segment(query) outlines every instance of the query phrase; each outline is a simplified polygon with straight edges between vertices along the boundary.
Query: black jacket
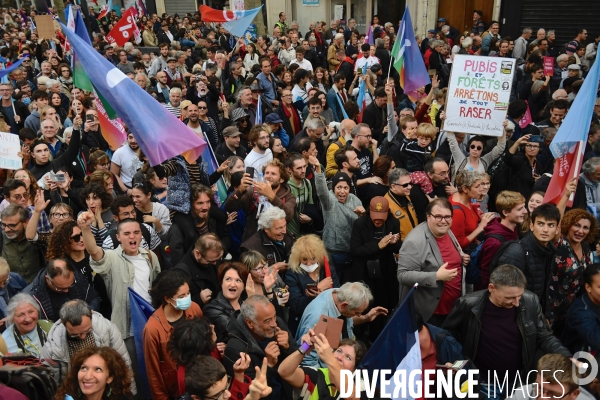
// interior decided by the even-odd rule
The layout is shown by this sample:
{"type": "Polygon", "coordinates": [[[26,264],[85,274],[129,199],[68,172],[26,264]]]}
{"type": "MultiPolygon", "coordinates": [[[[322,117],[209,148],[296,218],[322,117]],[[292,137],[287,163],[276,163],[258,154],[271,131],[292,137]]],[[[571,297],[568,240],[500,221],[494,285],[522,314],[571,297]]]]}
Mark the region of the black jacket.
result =
{"type": "Polygon", "coordinates": [[[88,149],[98,148],[106,152],[109,148],[109,145],[102,135],[100,126],[97,131],[82,131],[82,143],[90,148],[88,149]]]}
{"type": "MultiPolygon", "coordinates": [[[[289,118],[287,117],[283,108],[283,104],[280,102],[279,106],[273,111],[278,114],[278,115],[282,121],[282,126],[285,131],[288,135],[290,139],[288,146],[289,147],[294,137],[294,131],[290,122],[289,118]]],[[[296,114],[300,123],[300,130],[302,127],[302,119],[295,107],[291,107],[292,112],[296,114]]],[[[298,134],[302,131],[298,132],[298,134]]]]}
{"type": "Polygon", "coordinates": [[[43,165],[35,164],[30,170],[34,177],[38,180],[46,173],[50,171],[66,170],[74,175],[71,168],[74,162],[76,163],[80,162],[78,158],[82,149],[81,142],[81,135],[79,130],[73,130],[71,141],[67,149],[62,155],[43,165]]]}
{"type": "Polygon", "coordinates": [[[382,47],[377,47],[375,53],[375,57],[379,58],[382,69],[384,72],[389,70],[389,65],[391,60],[390,53],[388,50],[382,47]]]}
{"type": "Polygon", "coordinates": [[[230,157],[235,155],[240,157],[244,160],[247,155],[247,152],[245,147],[241,144],[241,139],[240,144],[234,153],[229,149],[224,141],[220,144],[214,149],[215,156],[219,165],[226,161],[230,157]]]}
{"type": "MultiPolygon", "coordinates": [[[[195,243],[199,236],[196,230],[196,225],[193,218],[188,214],[176,212],[172,218],[173,223],[169,232],[169,245],[171,253],[171,259],[173,264],[178,263],[189,250],[193,248],[195,243]]],[[[221,241],[225,255],[228,252],[231,245],[231,239],[229,233],[225,224],[219,224],[217,219],[212,214],[223,211],[212,205],[209,213],[208,224],[208,232],[216,234],[221,241]]]]}
{"type": "Polygon", "coordinates": [[[345,76],[346,80],[346,84],[345,86],[346,90],[348,90],[352,84],[354,77],[354,64],[349,62],[345,60],[343,60],[339,66],[339,67],[336,72],[341,74],[345,76]]]}
{"type": "Polygon", "coordinates": [[[206,266],[199,263],[194,256],[193,252],[194,248],[191,248],[173,269],[179,270],[190,276],[189,286],[192,300],[203,308],[205,304],[201,299],[200,292],[205,289],[210,289],[212,292],[212,299],[215,299],[221,288],[218,282],[217,273],[218,266],[206,266]]]}
{"type": "MultiPolygon", "coordinates": [[[[227,329],[231,316],[234,314],[235,310],[224,296],[222,292],[219,292],[217,296],[210,301],[203,309],[203,314],[214,326],[215,332],[217,336],[217,342],[227,342],[228,338],[227,333],[228,333],[227,329]]],[[[245,297],[245,290],[242,295],[245,297]]],[[[242,303],[242,299],[239,300],[240,304],[242,303]]]]}
{"type": "MultiPolygon", "coordinates": [[[[26,119],[30,114],[28,107],[23,103],[21,101],[15,100],[13,104],[14,106],[14,110],[19,117],[20,117],[20,121],[19,123],[15,123],[18,129],[19,130],[23,128],[24,128],[24,124],[26,119]]],[[[6,122],[7,123],[11,128],[11,123],[7,117],[6,122]]],[[[17,132],[13,132],[12,127],[11,129],[11,133],[16,134],[18,134],[18,130],[17,132]]]]}
{"type": "MultiPolygon", "coordinates": [[[[538,299],[533,293],[526,290],[518,303],[517,323],[522,336],[522,363],[520,371],[521,376],[526,376],[527,372],[536,368],[536,351],[541,350],[545,353],[559,353],[571,358],[571,354],[552,333],[547,324],[538,299]]],[[[466,295],[458,299],[454,308],[443,323],[443,328],[449,331],[454,338],[463,346],[462,353],[466,358],[472,360],[476,357],[481,327],[481,317],[483,313],[486,300],[490,292],[486,289],[466,295]]]]}
{"type": "Polygon", "coordinates": [[[242,243],[240,247],[240,254],[249,250],[254,250],[260,252],[265,258],[268,264],[272,265],[279,262],[285,262],[288,260],[294,240],[289,232],[286,233],[283,240],[283,246],[276,246],[264,232],[264,230],[259,230],[242,243]]]}
{"type": "Polygon", "coordinates": [[[491,266],[490,274],[495,267],[506,264],[515,266],[521,270],[525,275],[527,279],[527,289],[537,295],[542,306],[542,310],[546,311],[548,304],[548,292],[549,280],[551,275],[551,266],[556,250],[555,246],[549,242],[544,248],[535,238],[532,232],[528,232],[520,242],[515,241],[508,246],[503,253],[499,255],[497,263],[491,266]]]}
{"type": "Polygon", "coordinates": [[[387,107],[385,106],[382,108],[378,107],[374,100],[367,107],[364,112],[362,122],[370,126],[373,139],[380,143],[382,138],[384,137],[382,132],[385,126],[387,126],[387,107]]]}
{"type": "MultiPolygon", "coordinates": [[[[30,285],[28,285],[22,292],[31,295],[38,303],[42,311],[40,318],[46,319],[52,321],[57,321],[59,318],[59,309],[53,309],[51,300],[48,294],[49,289],[45,279],[47,271],[44,267],[38,273],[30,285]]],[[[69,299],[78,299],[86,301],[91,308],[95,311],[100,311],[100,304],[101,300],[96,291],[85,276],[76,268],[74,269],[75,281],[73,287],[70,287],[68,294],[69,299]]]]}

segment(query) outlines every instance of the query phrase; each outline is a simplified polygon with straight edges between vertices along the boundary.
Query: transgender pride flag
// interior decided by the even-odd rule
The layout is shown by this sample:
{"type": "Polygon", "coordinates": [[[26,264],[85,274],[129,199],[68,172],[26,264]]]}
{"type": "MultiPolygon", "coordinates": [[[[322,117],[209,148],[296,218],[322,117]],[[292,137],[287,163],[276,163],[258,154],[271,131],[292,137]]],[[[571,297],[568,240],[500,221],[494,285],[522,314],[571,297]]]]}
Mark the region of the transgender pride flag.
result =
{"type": "MultiPolygon", "coordinates": [[[[393,66],[398,71],[400,76],[400,85],[407,95],[411,92],[416,92],[416,90],[427,85],[431,82],[417,43],[415,37],[409,10],[407,6],[398,31],[398,36],[394,44],[391,54],[394,58],[393,66]]],[[[410,97],[417,98],[416,93],[410,97]]]]}

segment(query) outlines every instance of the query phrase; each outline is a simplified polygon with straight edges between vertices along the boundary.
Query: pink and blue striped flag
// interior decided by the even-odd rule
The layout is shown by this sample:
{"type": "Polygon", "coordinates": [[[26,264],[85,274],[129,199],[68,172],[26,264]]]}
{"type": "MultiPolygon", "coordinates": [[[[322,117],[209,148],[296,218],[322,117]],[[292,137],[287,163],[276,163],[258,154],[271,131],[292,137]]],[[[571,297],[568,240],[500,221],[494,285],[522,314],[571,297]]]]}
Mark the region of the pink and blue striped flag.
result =
{"type": "Polygon", "coordinates": [[[416,98],[416,90],[430,84],[431,81],[415,37],[409,10],[407,5],[398,31],[398,35],[390,55],[394,58],[393,66],[399,72],[400,78],[400,85],[409,97],[416,98]]]}
{"type": "Polygon", "coordinates": [[[107,60],[75,33],[71,31],[61,24],[83,69],[105,106],[109,104],[127,126],[133,135],[152,166],[159,164],[178,155],[183,155],[189,163],[197,160],[206,146],[206,142],[197,135],[151,96],[107,60]]]}

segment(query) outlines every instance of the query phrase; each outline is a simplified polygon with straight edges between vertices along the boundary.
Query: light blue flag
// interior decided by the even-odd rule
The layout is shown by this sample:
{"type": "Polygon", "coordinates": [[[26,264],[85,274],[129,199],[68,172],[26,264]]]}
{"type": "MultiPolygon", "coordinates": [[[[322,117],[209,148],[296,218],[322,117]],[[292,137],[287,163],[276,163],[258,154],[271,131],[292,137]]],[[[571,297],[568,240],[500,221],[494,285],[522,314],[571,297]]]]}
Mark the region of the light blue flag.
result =
{"type": "MultiPolygon", "coordinates": [[[[246,10],[242,12],[244,16],[238,19],[233,20],[225,22],[222,22],[222,26],[234,36],[238,37],[242,37],[254,19],[257,14],[262,10],[262,4],[260,7],[250,10],[246,10]]],[[[243,10],[239,10],[235,12],[240,12],[243,10]]]]}

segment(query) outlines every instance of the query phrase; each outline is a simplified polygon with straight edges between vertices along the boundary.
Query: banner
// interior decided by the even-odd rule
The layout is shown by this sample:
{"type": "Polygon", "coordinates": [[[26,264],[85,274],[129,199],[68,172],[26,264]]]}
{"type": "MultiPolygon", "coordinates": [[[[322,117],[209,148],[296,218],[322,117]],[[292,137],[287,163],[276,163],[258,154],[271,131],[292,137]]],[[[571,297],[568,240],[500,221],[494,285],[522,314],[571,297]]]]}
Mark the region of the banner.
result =
{"type": "Polygon", "coordinates": [[[123,15],[123,17],[118,21],[110,32],[106,36],[106,41],[111,44],[115,43],[121,47],[132,37],[137,29],[134,16],[134,12],[135,12],[133,8],[129,8],[123,15]]]}
{"type": "Polygon", "coordinates": [[[554,57],[544,56],[543,58],[543,62],[544,76],[553,76],[554,72],[554,57]]]}
{"type": "Polygon", "coordinates": [[[13,134],[5,132],[0,132],[0,168],[14,170],[22,168],[22,159],[17,155],[21,150],[20,140],[18,135],[13,134]]]}
{"type": "Polygon", "coordinates": [[[503,123],[505,119],[509,102],[513,77],[516,67],[516,60],[507,58],[474,56],[457,54],[453,62],[446,104],[446,119],[442,128],[448,131],[498,137],[503,135],[503,123]]]}
{"type": "MultiPolygon", "coordinates": [[[[584,155],[583,150],[585,146],[582,142],[567,143],[563,142],[560,151],[563,155],[556,160],[551,181],[545,193],[543,203],[549,203],[558,204],[564,193],[566,185],[568,182],[579,175],[584,155]]],[[[572,207],[574,197],[572,195],[567,204],[567,207],[572,207]]]]}
{"type": "Polygon", "coordinates": [[[96,92],[94,90],[94,100],[98,114],[98,120],[102,135],[112,149],[116,149],[122,146],[127,141],[127,134],[123,125],[119,118],[114,119],[110,119],[103,105],[96,92]]]}

